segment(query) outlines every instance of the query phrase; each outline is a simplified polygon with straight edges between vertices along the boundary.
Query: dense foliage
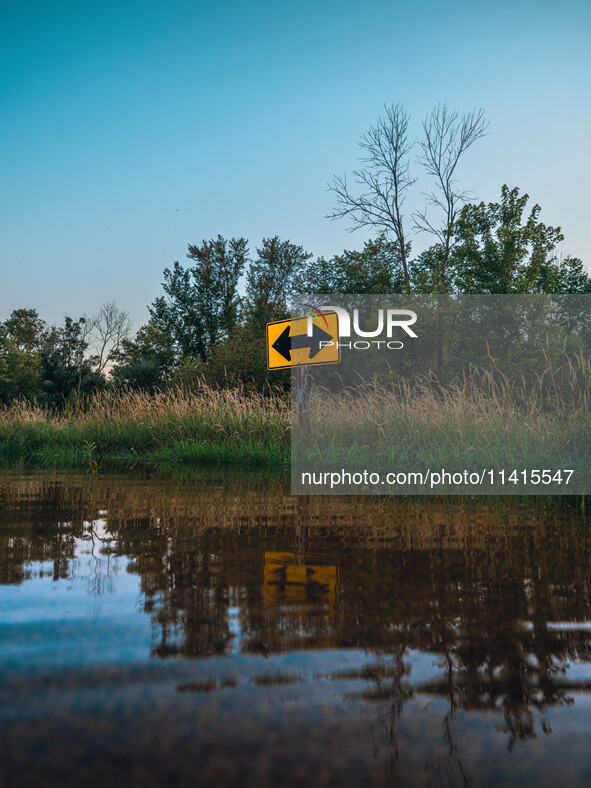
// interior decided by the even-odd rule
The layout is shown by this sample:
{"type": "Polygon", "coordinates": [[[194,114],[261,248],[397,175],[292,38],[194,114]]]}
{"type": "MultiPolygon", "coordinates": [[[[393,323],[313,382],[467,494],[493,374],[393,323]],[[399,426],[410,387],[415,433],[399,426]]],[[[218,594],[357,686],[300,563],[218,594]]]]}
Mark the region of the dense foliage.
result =
{"type": "Polygon", "coordinates": [[[53,409],[84,400],[87,395],[108,388],[153,392],[179,386],[192,390],[204,383],[219,389],[242,386],[251,391],[263,392],[289,386],[289,377],[282,372],[269,373],[266,368],[265,323],[288,316],[291,293],[404,293],[410,288],[411,293],[591,293],[591,280],[580,259],[560,256],[558,250],[563,238],[560,228],[541,223],[538,204],[526,213],[527,195],[503,185],[500,202],[463,205],[446,249],[439,242],[412,259],[406,242],[404,266],[398,243],[384,232],[366,243],[362,250],[347,250],[331,259],[314,258],[300,246],[275,236],[264,239],[251,258],[246,238],[216,238],[188,247],[188,264],[175,263],[163,273],[163,292],[149,307],[150,320],[131,337],[129,316],[112,304],[104,305],[95,317],[65,318],[62,326],[47,325],[33,309],[16,309],[0,326],[0,403],[8,403],[19,397],[53,409]],[[440,273],[445,259],[445,279],[440,273]]]}

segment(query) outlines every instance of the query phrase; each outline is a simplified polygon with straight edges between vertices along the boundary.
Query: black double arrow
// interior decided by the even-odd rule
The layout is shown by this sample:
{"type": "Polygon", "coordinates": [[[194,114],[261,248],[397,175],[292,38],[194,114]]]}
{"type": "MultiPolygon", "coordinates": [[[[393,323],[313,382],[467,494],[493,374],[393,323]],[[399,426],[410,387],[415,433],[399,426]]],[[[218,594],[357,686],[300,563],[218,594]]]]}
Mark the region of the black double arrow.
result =
{"type": "Polygon", "coordinates": [[[291,362],[291,351],[297,349],[310,348],[309,357],[311,360],[322,348],[320,343],[332,341],[333,337],[318,326],[312,322],[312,336],[305,335],[290,336],[290,330],[291,326],[288,324],[281,334],[275,341],[272,346],[286,361],[291,362]]]}

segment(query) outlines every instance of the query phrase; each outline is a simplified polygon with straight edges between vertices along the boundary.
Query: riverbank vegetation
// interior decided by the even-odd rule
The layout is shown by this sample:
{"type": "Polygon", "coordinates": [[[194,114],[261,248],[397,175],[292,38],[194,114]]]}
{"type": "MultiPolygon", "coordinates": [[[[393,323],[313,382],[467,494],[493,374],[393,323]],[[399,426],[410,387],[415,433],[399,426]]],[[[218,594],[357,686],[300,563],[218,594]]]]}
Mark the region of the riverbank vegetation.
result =
{"type": "Polygon", "coordinates": [[[534,382],[512,379],[497,370],[493,372],[474,368],[442,388],[434,377],[395,381],[391,384],[365,383],[337,392],[320,389],[312,391],[309,426],[297,430],[298,440],[294,447],[299,468],[360,470],[423,472],[427,469],[506,471],[508,477],[512,469],[571,469],[575,480],[588,478],[591,428],[591,367],[584,357],[572,357],[561,368],[547,368],[534,382]]]}
{"type": "MultiPolygon", "coordinates": [[[[403,381],[384,386],[376,382],[336,392],[312,386],[308,424],[298,431],[304,437],[306,457],[314,457],[314,464],[341,462],[374,469],[379,458],[387,461],[389,469],[529,467],[535,458],[543,467],[570,468],[585,475],[591,429],[591,371],[585,358],[575,358],[562,369],[548,370],[532,388],[505,376],[475,369],[441,389],[434,377],[403,381]]],[[[20,400],[0,409],[0,461],[87,468],[90,472],[111,465],[134,464],[157,467],[165,464],[226,464],[241,468],[264,467],[286,472],[291,457],[290,400],[286,393],[269,390],[263,394],[239,389],[216,389],[203,385],[192,390],[177,388],[164,392],[104,391],[59,411],[20,400]]]]}
{"type": "MultiPolygon", "coordinates": [[[[559,229],[539,222],[539,205],[524,215],[527,196],[504,186],[500,203],[465,205],[454,227],[451,251],[446,252],[444,283],[439,276],[442,246],[435,244],[403,267],[400,246],[384,233],[366,243],[362,250],[347,250],[329,260],[313,258],[300,246],[276,237],[266,238],[251,258],[246,240],[218,238],[189,246],[187,266],[176,262],[163,273],[163,292],[149,307],[150,320],[132,336],[129,316],[113,303],[103,305],[95,315],[65,319],[62,325],[48,325],[33,308],[16,309],[0,325],[0,405],[24,398],[33,404],[60,410],[99,392],[198,390],[204,383],[213,389],[242,389],[255,394],[271,389],[289,390],[289,374],[284,371],[269,372],[266,365],[265,323],[288,316],[292,293],[344,294],[349,293],[402,294],[407,290],[419,296],[437,293],[525,294],[530,293],[582,294],[591,292],[591,281],[580,259],[560,256],[557,246],[563,239],[559,229]]],[[[430,364],[442,378],[444,348],[437,347],[430,364]]]]}
{"type": "MultiPolygon", "coordinates": [[[[0,325],[0,458],[96,465],[119,460],[217,462],[285,466],[289,455],[289,372],[267,370],[265,324],[288,316],[293,293],[439,296],[460,293],[485,294],[591,294],[591,280],[580,259],[562,253],[562,229],[541,223],[539,205],[527,209],[528,195],[504,185],[498,202],[471,204],[455,176],[458,163],[487,130],[482,109],[462,116],[443,105],[435,108],[423,123],[423,134],[413,143],[407,114],[401,105],[392,105],[360,141],[364,164],[349,181],[336,177],[330,187],[337,203],[331,218],[347,219],[352,227],[368,227],[374,236],[359,250],[346,250],[330,259],[314,258],[304,247],[275,236],[266,237],[253,253],[246,238],[215,238],[188,245],[187,264],[175,262],[163,272],[162,291],[148,307],[149,319],[133,336],[129,316],[113,302],[102,306],[95,315],[66,316],[62,325],[48,325],[33,308],[15,309],[0,325]],[[425,209],[405,217],[401,207],[415,183],[414,167],[433,183],[425,209]]],[[[371,405],[391,413],[385,421],[393,439],[408,443],[408,435],[421,432],[425,450],[451,452],[455,441],[440,435],[443,428],[469,435],[482,420],[496,414],[501,435],[511,422],[520,436],[526,423],[540,436],[559,422],[547,423],[548,416],[508,419],[507,403],[475,398],[457,383],[458,365],[448,364],[451,344],[439,331],[436,344],[422,343],[421,374],[437,376],[438,393],[409,398],[403,389],[388,389],[371,405]]],[[[370,417],[362,404],[360,413],[342,417],[351,407],[345,395],[332,410],[335,430],[362,432],[370,417]]],[[[588,354],[591,341],[587,330],[577,351],[588,354]]],[[[572,329],[560,326],[566,348],[572,329]]],[[[437,300],[436,326],[442,317],[437,300]]]]}
{"type": "Polygon", "coordinates": [[[155,466],[165,463],[226,463],[241,467],[267,466],[283,469],[289,460],[289,407],[286,399],[271,392],[263,395],[236,390],[216,390],[203,386],[194,392],[177,389],[151,394],[144,392],[105,392],[95,395],[87,402],[69,406],[57,411],[20,400],[0,410],[0,460],[13,462],[17,460],[47,465],[84,467],[94,472],[106,464],[140,464],[155,466]]]}

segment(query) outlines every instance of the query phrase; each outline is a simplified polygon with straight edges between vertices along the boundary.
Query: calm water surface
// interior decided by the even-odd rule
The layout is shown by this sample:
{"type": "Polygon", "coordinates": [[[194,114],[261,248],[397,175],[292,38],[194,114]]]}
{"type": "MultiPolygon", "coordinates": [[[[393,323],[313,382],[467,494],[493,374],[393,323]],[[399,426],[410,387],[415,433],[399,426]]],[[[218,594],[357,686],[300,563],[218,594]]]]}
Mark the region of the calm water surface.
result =
{"type": "Polygon", "coordinates": [[[145,786],[246,785],[571,786],[591,784],[591,520],[575,507],[553,507],[536,499],[454,502],[290,497],[287,487],[264,479],[183,479],[0,472],[0,786],[145,786]]]}

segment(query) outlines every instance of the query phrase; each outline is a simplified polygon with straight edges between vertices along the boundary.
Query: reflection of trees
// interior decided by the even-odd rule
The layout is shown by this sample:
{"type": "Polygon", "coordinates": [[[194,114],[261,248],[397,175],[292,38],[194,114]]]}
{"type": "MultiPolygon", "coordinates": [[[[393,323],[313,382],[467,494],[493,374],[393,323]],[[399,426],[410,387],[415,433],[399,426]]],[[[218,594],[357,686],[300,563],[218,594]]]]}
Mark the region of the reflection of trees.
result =
{"type": "Polygon", "coordinates": [[[68,493],[75,504],[64,503],[63,486],[55,481],[38,482],[34,485],[24,482],[4,485],[0,476],[0,584],[20,584],[29,577],[31,564],[40,562],[53,564],[52,575],[54,580],[67,578],[71,572],[71,562],[75,556],[76,538],[84,534],[84,521],[88,512],[84,504],[83,488],[80,484],[68,493]]]}
{"type": "MultiPolygon", "coordinates": [[[[179,654],[194,656],[206,654],[221,654],[225,652],[230,640],[228,621],[229,591],[219,557],[211,553],[203,551],[184,552],[173,550],[163,559],[164,572],[152,575],[150,594],[146,596],[146,609],[150,610],[161,631],[160,642],[153,651],[154,655],[164,657],[179,654]]],[[[141,558],[135,560],[134,569],[143,576],[141,558]]]]}
{"type": "Polygon", "coordinates": [[[578,622],[591,620],[591,544],[588,524],[577,508],[529,501],[469,504],[428,501],[317,498],[306,504],[306,549],[338,567],[338,591],[332,602],[311,587],[290,595],[279,583],[272,595],[262,593],[263,555],[268,550],[294,551],[298,503],[278,485],[237,483],[234,493],[222,482],[157,483],[151,480],[86,479],[48,483],[3,481],[0,476],[0,582],[22,583],[32,562],[53,561],[53,577],[69,577],[77,538],[94,538],[87,523],[106,517],[109,541],[95,544],[100,554],[127,556],[130,570],[140,577],[144,608],[151,617],[156,636],[155,656],[224,654],[235,648],[261,654],[308,648],[366,648],[392,659],[388,676],[362,676],[371,685],[363,699],[375,705],[387,727],[394,763],[404,705],[419,694],[446,698],[449,707],[441,728],[450,754],[446,769],[462,770],[455,753],[457,711],[493,711],[502,715],[510,746],[536,735],[536,718],[555,705],[570,703],[574,691],[589,691],[590,686],[568,682],[564,667],[574,660],[591,662],[591,630],[576,627],[578,622]],[[432,679],[410,681],[408,655],[410,648],[435,655],[440,668],[432,679]],[[230,608],[236,608],[239,633],[232,635],[230,608]],[[556,626],[556,622],[571,622],[571,627],[556,626]]]}
{"type": "Polygon", "coordinates": [[[423,554],[406,554],[391,571],[395,577],[404,578],[404,588],[398,588],[399,597],[407,603],[389,615],[391,620],[398,621],[406,646],[440,655],[440,676],[414,688],[418,691],[445,697],[449,703],[449,713],[445,720],[446,736],[453,740],[451,724],[457,710],[502,710],[511,747],[515,741],[534,735],[532,710],[545,711],[548,707],[568,702],[568,684],[558,679],[570,660],[591,660],[591,637],[588,631],[558,631],[547,628],[548,620],[588,620],[591,607],[588,581],[576,583],[577,576],[589,571],[589,551],[583,533],[570,534],[577,540],[582,537],[581,554],[574,559],[568,533],[556,533],[542,544],[535,543],[540,535],[516,531],[510,540],[496,546],[492,543],[487,552],[459,553],[447,550],[423,554]],[[523,562],[523,556],[538,558],[529,565],[523,562]],[[579,593],[573,594],[575,583],[579,593]]]}
{"type": "Polygon", "coordinates": [[[102,536],[97,532],[98,524],[92,520],[84,523],[84,532],[79,538],[89,543],[92,559],[90,571],[88,575],[88,589],[91,596],[98,597],[105,593],[110,593],[114,591],[113,579],[111,573],[111,563],[110,559],[113,552],[113,537],[102,536]]]}

